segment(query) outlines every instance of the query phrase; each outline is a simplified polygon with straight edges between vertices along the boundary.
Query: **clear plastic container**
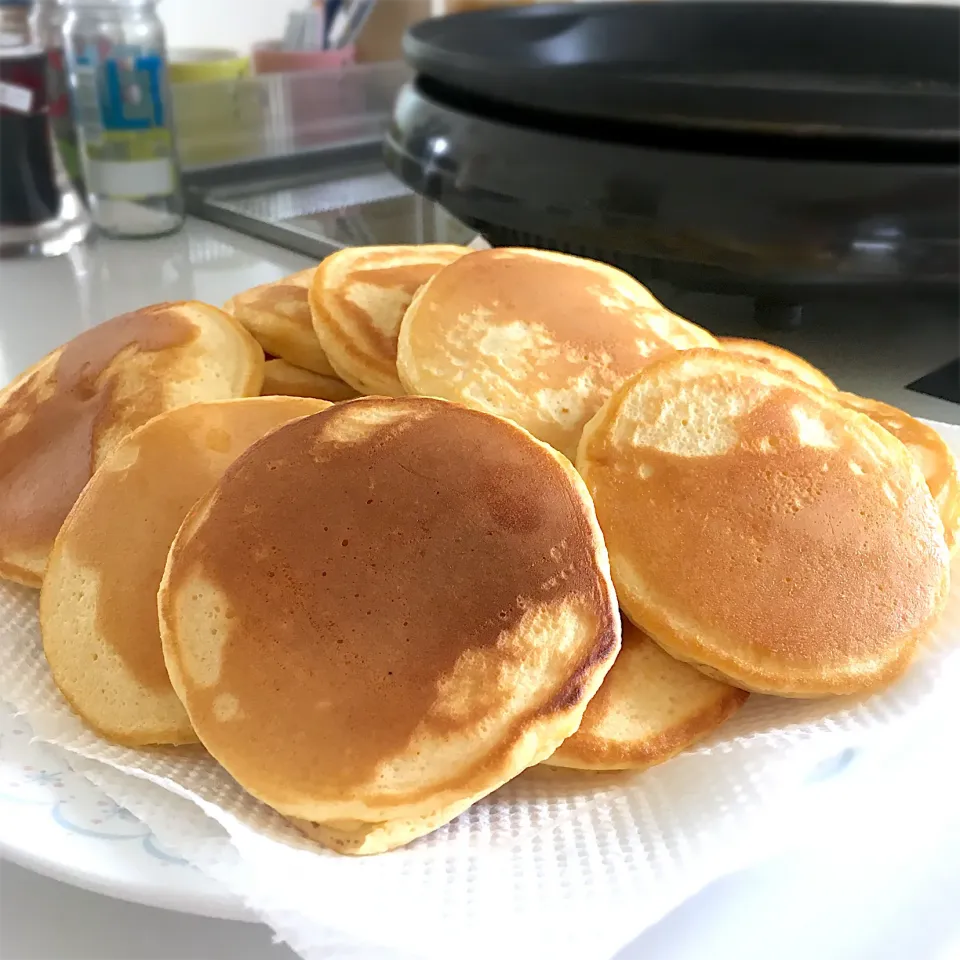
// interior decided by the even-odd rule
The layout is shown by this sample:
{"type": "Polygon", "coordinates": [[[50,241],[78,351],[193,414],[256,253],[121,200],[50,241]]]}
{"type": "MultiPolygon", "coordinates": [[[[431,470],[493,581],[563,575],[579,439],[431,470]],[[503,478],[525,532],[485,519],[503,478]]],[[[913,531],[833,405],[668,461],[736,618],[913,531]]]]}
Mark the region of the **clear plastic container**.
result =
{"type": "Polygon", "coordinates": [[[172,104],[168,80],[164,30],[153,0],[66,0],[65,48],[87,196],[93,220],[102,232],[116,237],[144,237],[161,235],[180,229],[184,220],[184,204],[173,129],[172,104]]]}
{"type": "Polygon", "coordinates": [[[287,156],[330,146],[380,138],[388,124],[396,94],[412,73],[402,61],[372,64],[350,64],[324,70],[277,73],[212,82],[174,83],[173,92],[178,143],[185,167],[195,168],[269,157],[287,156]]]}

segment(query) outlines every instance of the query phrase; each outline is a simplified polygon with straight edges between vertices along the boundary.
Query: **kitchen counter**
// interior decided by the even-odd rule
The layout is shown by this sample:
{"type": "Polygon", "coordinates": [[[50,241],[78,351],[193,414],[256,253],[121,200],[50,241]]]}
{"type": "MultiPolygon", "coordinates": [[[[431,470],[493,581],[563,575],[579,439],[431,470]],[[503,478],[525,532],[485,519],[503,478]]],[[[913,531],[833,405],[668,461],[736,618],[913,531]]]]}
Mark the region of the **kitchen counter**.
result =
{"type": "MultiPolygon", "coordinates": [[[[762,864],[711,885],[619,954],[617,960],[750,960],[754,958],[849,960],[958,960],[960,956],[960,782],[943,758],[953,753],[960,708],[949,703],[902,747],[866,772],[839,779],[827,801],[783,837],[784,850],[762,864]]],[[[0,262],[0,384],[53,348],[96,322],[154,301],[191,298],[219,304],[235,292],[307,266],[304,257],[192,220],[180,235],[150,241],[103,242],[48,262],[0,262]]],[[[5,960],[120,960],[220,960],[293,960],[289,948],[271,943],[266,929],[176,914],[107,899],[4,864],[0,868],[0,956],[5,960]]],[[[958,352],[958,318],[924,310],[907,319],[846,311],[813,313],[801,329],[769,336],[821,366],[841,387],[893,402],[920,416],[960,423],[960,406],[904,390],[905,384],[954,358],[958,352]]],[[[709,313],[717,333],[759,336],[743,305],[727,302],[715,307],[701,298],[688,313],[702,322],[709,313]]]]}

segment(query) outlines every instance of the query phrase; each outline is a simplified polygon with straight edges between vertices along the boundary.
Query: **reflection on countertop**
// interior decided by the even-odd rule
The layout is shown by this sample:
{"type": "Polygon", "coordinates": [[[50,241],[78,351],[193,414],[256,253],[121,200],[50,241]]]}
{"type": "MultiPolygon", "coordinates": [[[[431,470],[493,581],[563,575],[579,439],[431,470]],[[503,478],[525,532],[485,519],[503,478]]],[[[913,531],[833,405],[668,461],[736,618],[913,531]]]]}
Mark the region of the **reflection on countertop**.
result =
{"type": "Polygon", "coordinates": [[[309,265],[310,261],[302,256],[207,223],[189,219],[185,229],[176,235],[147,240],[117,241],[101,238],[55,259],[0,261],[0,384],[5,383],[49,351],[94,324],[143,305],[166,300],[197,299],[219,305],[236,292],[272,280],[309,265]]]}

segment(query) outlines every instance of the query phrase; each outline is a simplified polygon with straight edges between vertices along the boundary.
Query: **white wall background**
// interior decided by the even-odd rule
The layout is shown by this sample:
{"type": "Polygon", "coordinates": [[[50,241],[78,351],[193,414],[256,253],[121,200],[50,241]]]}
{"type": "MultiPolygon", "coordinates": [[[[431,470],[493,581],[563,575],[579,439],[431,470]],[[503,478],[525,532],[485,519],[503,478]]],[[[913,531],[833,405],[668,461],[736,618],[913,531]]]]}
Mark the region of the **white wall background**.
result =
{"type": "MultiPolygon", "coordinates": [[[[166,28],[168,47],[226,47],[246,53],[254,42],[267,39],[276,39],[282,35],[288,11],[306,6],[308,0],[161,0],[158,8],[166,28]]],[[[444,0],[431,0],[431,9],[438,14],[444,12],[444,0]]],[[[394,0],[377,0],[381,3],[390,3],[394,0]]]]}
{"type": "Polygon", "coordinates": [[[224,47],[247,52],[254,41],[279,38],[282,34],[288,11],[306,6],[306,0],[162,0],[158,9],[166,29],[168,47],[224,47]]]}

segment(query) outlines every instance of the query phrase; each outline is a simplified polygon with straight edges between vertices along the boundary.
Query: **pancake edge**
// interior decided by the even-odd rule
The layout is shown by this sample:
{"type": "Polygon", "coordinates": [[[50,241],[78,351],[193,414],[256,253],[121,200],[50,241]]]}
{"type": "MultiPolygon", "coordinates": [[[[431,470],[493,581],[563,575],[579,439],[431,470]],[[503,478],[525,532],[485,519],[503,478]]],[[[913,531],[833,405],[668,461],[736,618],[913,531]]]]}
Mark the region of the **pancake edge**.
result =
{"type": "MultiPolygon", "coordinates": [[[[311,281],[308,297],[314,331],[335,372],[344,381],[363,395],[378,395],[398,398],[411,393],[399,375],[396,359],[391,366],[384,358],[372,356],[357,345],[355,341],[344,336],[340,327],[326,308],[324,278],[329,267],[329,262],[342,251],[337,251],[321,261],[311,281]],[[335,332],[342,334],[339,340],[335,332]]],[[[469,248],[451,244],[420,245],[463,250],[462,256],[471,252],[469,248]]],[[[415,301],[421,292],[432,281],[433,276],[413,295],[415,301]]],[[[408,247],[418,245],[382,245],[408,247]]],[[[403,325],[402,318],[397,334],[403,325]]],[[[441,265],[438,273],[447,265],[441,265]]]]}
{"type": "Polygon", "coordinates": [[[640,747],[613,743],[605,737],[579,731],[561,745],[555,754],[542,763],[546,766],[569,769],[604,771],[630,770],[638,772],[668,761],[715,730],[740,709],[749,697],[749,692],[731,685],[716,701],[685,720],[669,727],[640,747]]]}

